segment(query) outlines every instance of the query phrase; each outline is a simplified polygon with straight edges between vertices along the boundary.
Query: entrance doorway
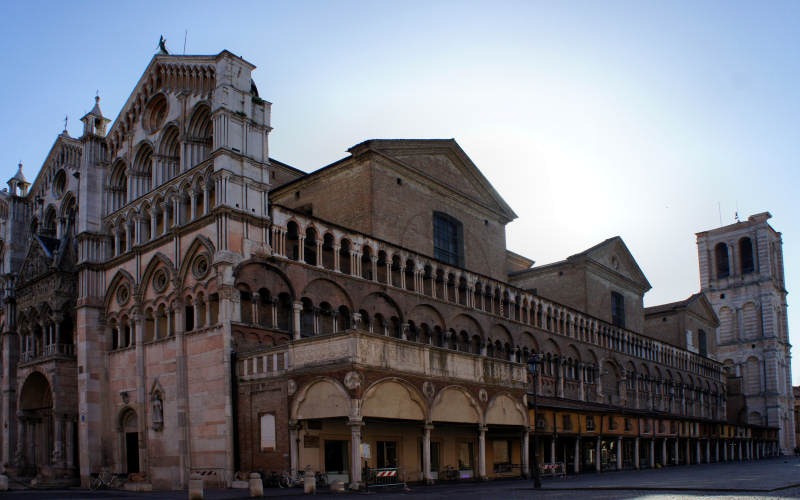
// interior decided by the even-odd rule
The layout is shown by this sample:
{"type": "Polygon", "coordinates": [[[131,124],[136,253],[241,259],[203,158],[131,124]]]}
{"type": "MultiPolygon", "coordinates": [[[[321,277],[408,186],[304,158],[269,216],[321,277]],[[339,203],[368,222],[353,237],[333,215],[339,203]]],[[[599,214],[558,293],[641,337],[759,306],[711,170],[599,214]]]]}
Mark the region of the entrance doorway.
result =
{"type": "Polygon", "coordinates": [[[140,472],[139,442],[138,421],[136,413],[132,410],[128,410],[121,416],[123,447],[123,452],[125,463],[125,470],[128,474],[140,472]]]}
{"type": "Polygon", "coordinates": [[[344,440],[326,440],[324,445],[325,471],[328,473],[344,473],[349,469],[348,464],[348,441],[344,440]]]}

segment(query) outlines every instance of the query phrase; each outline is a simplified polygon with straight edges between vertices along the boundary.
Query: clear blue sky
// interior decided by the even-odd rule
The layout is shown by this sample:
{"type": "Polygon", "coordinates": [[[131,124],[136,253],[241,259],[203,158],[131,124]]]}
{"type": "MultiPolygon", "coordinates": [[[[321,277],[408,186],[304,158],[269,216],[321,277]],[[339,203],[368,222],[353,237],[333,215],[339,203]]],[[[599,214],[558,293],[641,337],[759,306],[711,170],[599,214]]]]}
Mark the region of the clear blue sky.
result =
{"type": "MultiPolygon", "coordinates": [[[[273,102],[272,156],[309,172],[345,155],[346,148],[370,137],[454,137],[521,217],[508,227],[508,247],[543,263],[561,259],[616,234],[623,237],[654,287],[646,296],[647,306],[683,298],[700,289],[694,233],[723,223],[731,223],[737,206],[741,216],[769,210],[773,226],[783,234],[788,290],[800,294],[800,227],[798,189],[800,90],[800,3],[794,2],[390,2],[226,2],[3,2],[0,6],[0,39],[5,52],[1,82],[0,179],[12,177],[18,160],[24,160],[26,176],[33,179],[68,114],[73,135],[80,133],[78,119],[89,109],[99,88],[105,114],[114,118],[154,53],[160,33],[173,53],[183,52],[184,32],[188,30],[187,53],[214,54],[226,48],[259,66],[254,75],[262,97],[273,102]]],[[[800,311],[789,307],[792,342],[800,345],[800,311]]],[[[795,354],[794,381],[800,384],[800,358],[795,354]]]]}

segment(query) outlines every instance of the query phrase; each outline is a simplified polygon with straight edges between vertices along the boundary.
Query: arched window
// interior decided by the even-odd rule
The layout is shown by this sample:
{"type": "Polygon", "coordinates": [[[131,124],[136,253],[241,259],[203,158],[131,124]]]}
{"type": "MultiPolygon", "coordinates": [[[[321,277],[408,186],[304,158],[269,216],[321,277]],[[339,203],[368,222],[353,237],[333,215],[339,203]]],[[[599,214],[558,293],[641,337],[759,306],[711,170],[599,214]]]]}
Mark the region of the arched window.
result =
{"type": "Polygon", "coordinates": [[[111,171],[109,186],[109,211],[112,212],[116,211],[127,203],[127,185],[128,183],[125,163],[120,160],[115,163],[111,171]]]}
{"type": "Polygon", "coordinates": [[[754,270],[753,247],[750,237],[745,237],[739,240],[739,249],[741,269],[742,274],[752,273],[754,270]]]}
{"type": "Polygon", "coordinates": [[[717,275],[717,279],[725,278],[729,276],[729,271],[728,248],[725,243],[718,243],[715,248],[715,255],[717,275]]]}
{"type": "Polygon", "coordinates": [[[179,162],[180,148],[179,137],[180,133],[176,126],[170,126],[164,131],[159,149],[160,155],[158,173],[158,182],[162,183],[167,181],[179,174],[179,162]]]}
{"type": "Polygon", "coordinates": [[[187,155],[185,168],[191,168],[206,160],[210,153],[213,141],[210,109],[205,105],[200,105],[195,110],[190,121],[187,132],[187,155]]]}
{"type": "Polygon", "coordinates": [[[44,222],[43,226],[41,228],[41,234],[48,236],[55,237],[56,235],[57,217],[55,208],[53,206],[49,206],[45,211],[44,222]]]}
{"type": "Polygon", "coordinates": [[[150,191],[152,184],[152,149],[149,145],[145,144],[138,149],[134,162],[134,169],[136,181],[134,198],[140,196],[150,191]]]}

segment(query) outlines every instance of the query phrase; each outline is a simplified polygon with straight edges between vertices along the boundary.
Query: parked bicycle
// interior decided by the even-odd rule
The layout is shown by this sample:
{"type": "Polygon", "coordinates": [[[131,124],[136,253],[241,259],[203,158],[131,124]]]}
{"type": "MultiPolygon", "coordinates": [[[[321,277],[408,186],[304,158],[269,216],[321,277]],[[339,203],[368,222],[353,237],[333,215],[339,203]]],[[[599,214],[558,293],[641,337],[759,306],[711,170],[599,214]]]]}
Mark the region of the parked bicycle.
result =
{"type": "Polygon", "coordinates": [[[98,473],[92,473],[90,481],[90,490],[107,489],[117,489],[121,488],[125,481],[124,476],[112,472],[106,468],[104,468],[98,473]]]}

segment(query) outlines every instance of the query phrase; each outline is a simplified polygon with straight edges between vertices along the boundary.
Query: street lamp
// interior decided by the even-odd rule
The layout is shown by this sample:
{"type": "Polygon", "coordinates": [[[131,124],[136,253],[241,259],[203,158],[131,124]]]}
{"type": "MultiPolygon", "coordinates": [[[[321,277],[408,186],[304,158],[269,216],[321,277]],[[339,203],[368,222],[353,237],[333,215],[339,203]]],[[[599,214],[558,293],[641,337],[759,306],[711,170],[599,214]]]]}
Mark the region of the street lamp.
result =
{"type": "Polygon", "coordinates": [[[537,409],[537,378],[539,366],[542,362],[540,356],[533,352],[527,361],[527,369],[529,374],[532,375],[533,381],[533,393],[532,391],[534,414],[533,445],[534,452],[533,455],[533,470],[534,488],[541,488],[541,484],[539,474],[537,455],[538,448],[537,433],[538,407],[537,409]]]}

